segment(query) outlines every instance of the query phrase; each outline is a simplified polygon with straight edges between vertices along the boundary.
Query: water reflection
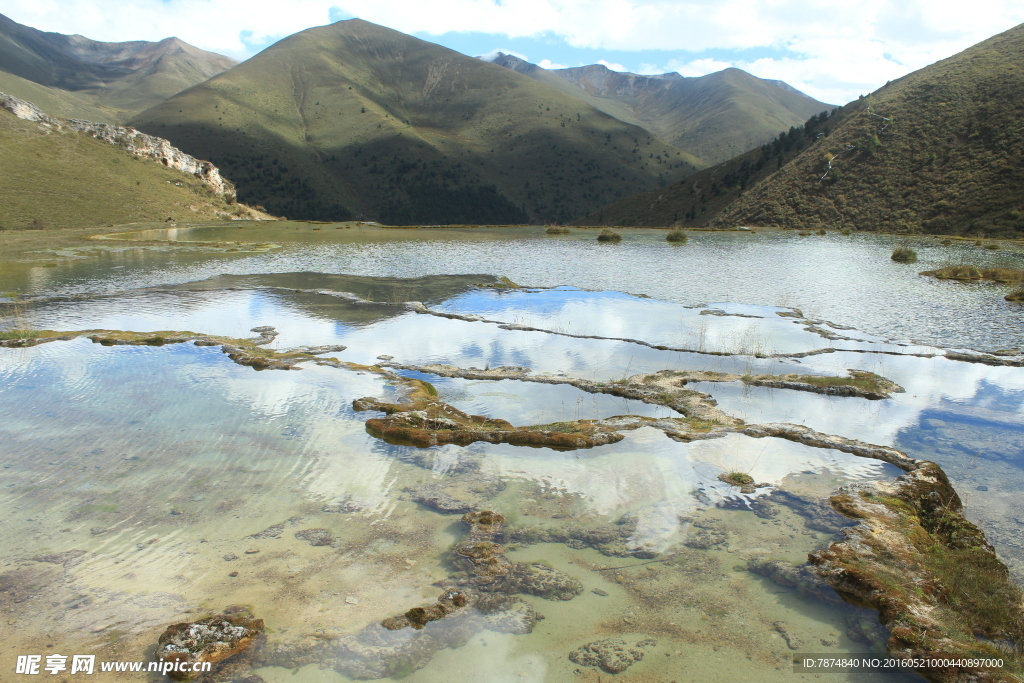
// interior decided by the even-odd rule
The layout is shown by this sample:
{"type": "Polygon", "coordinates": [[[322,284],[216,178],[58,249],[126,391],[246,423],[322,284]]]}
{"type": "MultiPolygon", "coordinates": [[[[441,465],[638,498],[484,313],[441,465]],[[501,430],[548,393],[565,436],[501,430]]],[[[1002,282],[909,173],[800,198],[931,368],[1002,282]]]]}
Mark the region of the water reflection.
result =
{"type": "MultiPolygon", "coordinates": [[[[499,664],[549,680],[580,679],[567,653],[609,632],[632,641],[655,640],[649,655],[629,671],[661,678],[679,670],[678,657],[696,661],[721,650],[765,675],[789,678],[788,648],[772,624],[781,620],[804,644],[823,631],[837,652],[869,647],[845,636],[851,611],[841,606],[816,604],[746,571],[748,559],[766,556],[795,563],[829,539],[786,502],[766,501],[760,517],[750,505],[714,506],[739,495],[716,476],[733,467],[812,504],[842,483],[893,476],[881,463],[786,442],[731,437],[682,445],[649,428],[630,433],[623,442],[581,453],[481,445],[420,450],[390,446],[368,436],[350,407],[352,398],[387,391],[378,376],[309,365],[300,372],[257,372],[233,364],[215,349],[182,345],[159,348],[102,347],[79,340],[5,352],[0,361],[4,440],[8,445],[2,506],[9,521],[3,532],[6,596],[35,599],[33,613],[18,608],[16,646],[29,653],[39,649],[43,633],[61,649],[97,652],[101,657],[145,650],[165,624],[229,603],[252,604],[275,630],[269,646],[253,662],[267,681],[298,664],[300,680],[321,680],[296,653],[364,629],[388,615],[437,599],[436,581],[450,580],[450,547],[463,534],[453,517],[422,502],[424,486],[508,512],[508,557],[518,563],[547,563],[583,583],[584,594],[562,603],[527,594],[520,599],[546,617],[528,636],[482,630],[450,650],[435,650],[410,677],[435,681],[471,664],[485,645],[499,664]],[[640,559],[675,548],[669,561],[643,566],[640,559]]],[[[352,675],[351,663],[332,649],[314,662],[352,675]]],[[[531,385],[508,382],[504,392],[527,406],[531,385]]]]}
{"type": "Polygon", "coordinates": [[[126,242],[106,242],[89,258],[57,260],[57,267],[7,265],[0,273],[0,290],[27,293],[94,293],[191,282],[227,273],[252,274],[310,271],[384,277],[409,277],[471,272],[504,275],[521,284],[550,287],[566,284],[593,290],[624,291],[691,306],[714,301],[798,307],[810,316],[834,321],[889,339],[914,339],[931,345],[996,349],[1019,346],[1023,307],[1002,300],[1008,286],[941,282],[916,272],[969,261],[983,267],[1020,267],[1020,255],[1009,251],[991,252],[960,241],[948,246],[924,237],[910,245],[920,254],[915,266],[898,265],[889,259],[896,237],[865,234],[802,238],[785,231],[693,233],[684,249],[665,243],[663,230],[628,231],[622,243],[612,248],[596,243],[594,231],[578,230],[567,238],[551,239],[539,228],[439,230],[396,230],[365,226],[349,229],[303,224],[276,223],[259,225],[219,225],[188,230],[188,239],[281,243],[281,249],[259,254],[203,249],[178,243],[161,246],[129,247],[126,242]]]}
{"type": "MultiPolygon", "coordinates": [[[[627,675],[657,680],[730,668],[739,679],[790,679],[790,653],[877,651],[885,634],[868,618],[825,593],[787,588],[770,577],[799,570],[808,553],[828,543],[843,525],[822,501],[840,485],[894,478],[895,467],[836,451],[738,435],[679,444],[654,427],[631,430],[620,443],[567,452],[480,443],[419,449],[388,444],[367,434],[352,400],[396,391],[379,375],[305,363],[300,371],[256,371],[233,364],[218,348],[102,346],[80,339],[0,352],[0,437],[5,445],[0,508],[10,522],[0,533],[4,602],[17,617],[13,646],[32,653],[46,644],[108,656],[146,651],[162,627],[232,603],[252,605],[275,631],[249,663],[265,680],[311,681],[406,675],[413,681],[451,680],[452,672],[487,665],[483,680],[595,680],[608,673],[584,654],[612,635],[637,652],[627,675]],[[464,579],[452,550],[468,533],[459,520],[465,510],[496,509],[507,519],[500,540],[508,560],[540,577],[570,577],[583,591],[557,601],[543,589],[516,593],[513,603],[427,624],[419,636],[382,633],[381,619],[436,602],[442,588],[464,579]],[[721,480],[726,473],[745,473],[757,486],[747,493],[721,480]],[[384,669],[359,668],[371,660],[384,669]]],[[[852,346],[893,353],[919,350],[882,343],[826,340],[770,307],[719,305],[714,312],[614,293],[577,290],[497,291],[471,288],[479,276],[395,283],[305,273],[227,278],[122,296],[42,301],[27,312],[35,326],[62,329],[182,329],[240,337],[259,324],[278,327],[274,348],[343,343],[339,358],[371,365],[383,354],[405,364],[447,363],[463,367],[526,366],[533,372],[610,381],[657,370],[840,374],[851,368],[876,371],[907,390],[880,402],[713,382],[702,386],[726,412],[752,422],[795,421],[825,432],[896,446],[943,465],[1014,571],[1021,572],[1018,533],[1024,370],[905,355],[854,353],[852,346]],[[398,304],[414,295],[444,313],[470,314],[559,332],[635,339],[584,338],[415,312],[398,304]],[[702,330],[707,352],[725,346],[748,355],[724,356],[651,348],[686,341],[702,330]],[[788,352],[833,345],[833,353],[797,358],[757,358],[756,339],[788,352]],[[385,301],[371,305],[339,294],[346,292],[385,301]]],[[[671,416],[666,408],[558,386],[511,380],[483,381],[424,376],[458,409],[526,424],[626,414],[671,416]]]]}

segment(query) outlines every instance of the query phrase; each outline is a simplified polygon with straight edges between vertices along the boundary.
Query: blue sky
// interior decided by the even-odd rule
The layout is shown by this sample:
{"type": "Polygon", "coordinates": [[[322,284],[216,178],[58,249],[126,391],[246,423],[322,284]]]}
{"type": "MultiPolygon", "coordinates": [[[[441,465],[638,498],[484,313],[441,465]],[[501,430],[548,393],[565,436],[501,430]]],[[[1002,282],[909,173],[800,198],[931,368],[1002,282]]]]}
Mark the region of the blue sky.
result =
{"type": "Polygon", "coordinates": [[[474,56],[504,50],[551,68],[603,62],[612,69],[644,73],[677,71],[685,76],[698,76],[734,65],[763,78],[781,79],[826,103],[841,104],[912,71],[949,56],[1024,21],[1024,1],[976,0],[968,4],[943,0],[555,0],[297,0],[97,0],[0,0],[0,14],[42,30],[79,34],[102,41],[156,40],[173,35],[201,48],[244,59],[293,32],[356,16],[474,56]]]}

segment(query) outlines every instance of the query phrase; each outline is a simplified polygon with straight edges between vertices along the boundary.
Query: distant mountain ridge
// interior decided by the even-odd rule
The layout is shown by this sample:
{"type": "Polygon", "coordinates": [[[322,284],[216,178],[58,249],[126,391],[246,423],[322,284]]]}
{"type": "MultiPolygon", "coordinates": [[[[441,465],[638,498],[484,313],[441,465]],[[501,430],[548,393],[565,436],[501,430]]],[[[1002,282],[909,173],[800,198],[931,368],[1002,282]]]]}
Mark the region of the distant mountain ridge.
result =
{"type": "Polygon", "coordinates": [[[645,75],[614,71],[601,64],[548,70],[514,56],[500,52],[490,61],[551,85],[556,77],[576,87],[563,90],[622,120],[640,125],[670,143],[693,154],[710,165],[721,162],[771,140],[782,131],[801,124],[811,116],[831,108],[781,81],[759,79],[739,69],[732,68],[695,78],[684,77],[677,73],[645,75]]]}
{"type": "Polygon", "coordinates": [[[839,229],[919,233],[941,233],[1024,238],[1024,89],[1024,29],[1021,25],[886,85],[870,95],[835,110],[827,117],[817,116],[779,136],[773,142],[688,177],[680,183],[620,199],[580,219],[580,223],[718,228],[770,226],[808,230],[839,229]]]}
{"type": "Polygon", "coordinates": [[[354,217],[396,224],[540,222],[564,222],[606,203],[608,199],[672,182],[707,164],[636,126],[619,120],[559,90],[512,71],[368,22],[355,19],[306,30],[284,39],[250,59],[139,114],[130,122],[142,131],[168,139],[189,153],[216,163],[237,185],[240,199],[293,218],[332,220],[354,217]]]}
{"type": "Polygon", "coordinates": [[[0,15],[0,90],[33,102],[56,116],[80,115],[86,119],[110,123],[123,120],[175,94],[234,66],[238,62],[227,57],[204,51],[174,37],[155,42],[141,41],[106,43],[79,36],[39,31],[0,15]]]}

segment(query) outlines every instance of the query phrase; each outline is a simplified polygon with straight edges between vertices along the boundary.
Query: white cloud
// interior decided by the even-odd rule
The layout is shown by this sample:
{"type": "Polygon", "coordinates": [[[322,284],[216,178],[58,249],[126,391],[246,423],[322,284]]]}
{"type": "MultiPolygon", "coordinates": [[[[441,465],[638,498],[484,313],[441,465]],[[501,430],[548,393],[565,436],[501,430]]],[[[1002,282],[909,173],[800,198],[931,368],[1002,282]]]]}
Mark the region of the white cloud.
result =
{"type": "Polygon", "coordinates": [[[677,60],[672,60],[660,71],[675,71],[686,77],[697,77],[720,71],[727,68],[734,66],[734,63],[717,60],[713,58],[704,58],[683,63],[677,60]]]}
{"type": "Polygon", "coordinates": [[[553,62],[549,59],[543,59],[538,62],[538,66],[544,69],[550,70],[557,69],[562,69],[569,67],[566,65],[553,62]]]}
{"type": "Polygon", "coordinates": [[[597,63],[604,66],[610,70],[620,72],[624,72],[628,71],[627,67],[621,64],[610,62],[603,59],[599,59],[597,63]]]}
{"type": "Polygon", "coordinates": [[[355,16],[408,33],[439,35],[452,32],[483,32],[515,38],[554,36],[577,48],[630,51],[671,50],[682,67],[694,74],[707,67],[708,61],[688,59],[686,54],[756,49],[771,51],[776,57],[750,63],[765,77],[781,77],[817,96],[837,102],[878,87],[888,80],[936,61],[1024,21],[1024,4],[1017,0],[978,0],[967,5],[949,0],[862,0],[846,3],[811,0],[506,0],[445,0],[433,3],[405,0],[229,0],[0,0],[0,12],[19,22],[50,31],[81,34],[100,40],[159,39],[173,34],[199,47],[245,58],[253,46],[329,21],[333,13],[355,16]]]}

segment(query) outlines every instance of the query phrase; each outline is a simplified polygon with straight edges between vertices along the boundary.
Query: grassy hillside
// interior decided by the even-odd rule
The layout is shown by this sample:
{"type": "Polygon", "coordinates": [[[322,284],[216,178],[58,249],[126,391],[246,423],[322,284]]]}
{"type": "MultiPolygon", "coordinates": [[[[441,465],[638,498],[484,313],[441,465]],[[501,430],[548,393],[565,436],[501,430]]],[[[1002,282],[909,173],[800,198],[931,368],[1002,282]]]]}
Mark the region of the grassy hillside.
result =
{"type": "Polygon", "coordinates": [[[235,182],[241,200],[266,206],[271,212],[295,218],[337,220],[353,217],[395,224],[546,221],[568,221],[615,198],[677,180],[704,164],[638,127],[623,123],[553,88],[508,70],[367,22],[351,20],[294,34],[249,60],[140,114],[131,123],[145,132],[167,138],[188,153],[213,161],[235,182]]]}
{"type": "Polygon", "coordinates": [[[73,118],[104,123],[117,123],[123,113],[114,108],[98,105],[71,92],[56,88],[42,85],[0,70],[0,91],[33,103],[48,114],[64,118],[73,118]]]}
{"type": "Polygon", "coordinates": [[[759,79],[741,70],[733,68],[695,78],[685,78],[676,73],[647,76],[613,71],[602,65],[593,65],[548,71],[510,55],[500,54],[493,62],[549,84],[558,80],[573,87],[560,87],[566,92],[624,121],[638,124],[670,143],[693,154],[709,164],[720,163],[771,140],[780,133],[831,107],[811,98],[782,82],[759,79]]]}
{"type": "Polygon", "coordinates": [[[847,106],[844,118],[828,135],[814,142],[798,157],[732,203],[728,213],[720,214],[709,223],[717,228],[734,225],[774,225],[793,228],[820,227],[1018,237],[1024,233],[1024,45],[1024,26],[1019,26],[958,54],[890,83],[863,100],[847,106]]]}
{"type": "Polygon", "coordinates": [[[676,184],[626,197],[573,222],[582,225],[665,227],[705,227],[723,213],[727,216],[730,205],[746,191],[785,166],[819,138],[828,136],[850,112],[859,110],[861,103],[853,104],[814,116],[806,122],[779,135],[769,143],[694,174],[676,184]]]}
{"type": "Polygon", "coordinates": [[[159,42],[135,41],[120,43],[105,43],[78,36],[44,32],[19,24],[0,14],[0,90],[35,103],[51,115],[78,118],[108,123],[120,122],[182,90],[201,82],[233,66],[236,62],[230,58],[201,50],[173,37],[159,42]]]}
{"type": "Polygon", "coordinates": [[[248,208],[228,204],[219,196],[209,191],[201,181],[152,161],[144,160],[108,143],[77,132],[55,132],[36,123],[21,120],[0,107],[0,166],[3,170],[3,181],[0,185],[0,230],[88,227],[172,218],[176,220],[211,220],[227,217],[229,213],[250,215],[248,208]]]}

